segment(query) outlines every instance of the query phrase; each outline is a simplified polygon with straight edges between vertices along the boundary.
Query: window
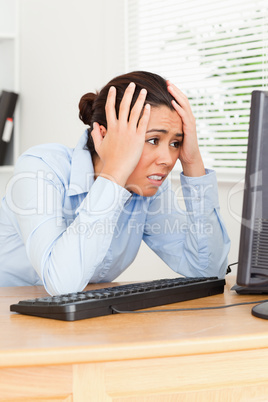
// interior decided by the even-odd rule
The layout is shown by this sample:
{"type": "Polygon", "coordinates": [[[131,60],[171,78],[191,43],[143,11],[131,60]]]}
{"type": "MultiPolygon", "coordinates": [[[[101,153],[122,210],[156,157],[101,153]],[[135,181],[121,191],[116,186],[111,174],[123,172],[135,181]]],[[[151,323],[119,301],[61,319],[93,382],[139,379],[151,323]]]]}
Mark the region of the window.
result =
{"type": "Polygon", "coordinates": [[[127,0],[128,33],[127,66],[129,71],[140,69],[158,73],[171,80],[188,96],[197,122],[198,138],[205,165],[224,173],[244,172],[246,161],[248,127],[251,92],[255,89],[267,88],[268,84],[268,1],[255,0],[169,0],[127,0]]]}

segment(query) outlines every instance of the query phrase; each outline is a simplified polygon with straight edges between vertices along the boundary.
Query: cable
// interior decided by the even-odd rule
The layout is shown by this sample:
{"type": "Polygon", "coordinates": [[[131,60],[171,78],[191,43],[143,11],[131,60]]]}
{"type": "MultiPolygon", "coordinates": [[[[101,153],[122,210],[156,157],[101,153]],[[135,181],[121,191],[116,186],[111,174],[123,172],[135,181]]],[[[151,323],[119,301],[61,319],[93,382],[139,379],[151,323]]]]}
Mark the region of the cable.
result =
{"type": "Polygon", "coordinates": [[[234,265],[237,265],[238,263],[239,262],[234,262],[236,263],[229,264],[226,272],[226,275],[232,272],[230,267],[234,265]]]}
{"type": "Polygon", "coordinates": [[[119,310],[112,306],[111,307],[112,311],[116,313],[126,314],[131,313],[137,314],[142,313],[148,313],[167,312],[171,312],[188,311],[207,310],[220,309],[238,306],[243,305],[257,304],[265,302],[268,302],[268,299],[263,299],[265,300],[260,300],[252,302],[244,302],[218,306],[205,307],[189,308],[173,309],[153,310],[147,310],[131,311],[127,311],[119,310]]]}
{"type": "MultiPolygon", "coordinates": [[[[243,305],[258,304],[264,302],[268,302],[268,299],[263,299],[265,300],[261,300],[252,302],[245,302],[237,303],[226,305],[208,307],[190,308],[174,309],[154,310],[149,310],[129,311],[121,311],[112,306],[111,307],[112,311],[115,313],[127,314],[131,313],[136,314],[143,313],[147,313],[168,312],[176,312],[187,311],[208,310],[221,309],[243,305]]],[[[227,272],[226,270],[226,275],[230,273],[231,272],[231,268],[230,267],[238,264],[238,262],[236,262],[228,265],[227,272]]]]}

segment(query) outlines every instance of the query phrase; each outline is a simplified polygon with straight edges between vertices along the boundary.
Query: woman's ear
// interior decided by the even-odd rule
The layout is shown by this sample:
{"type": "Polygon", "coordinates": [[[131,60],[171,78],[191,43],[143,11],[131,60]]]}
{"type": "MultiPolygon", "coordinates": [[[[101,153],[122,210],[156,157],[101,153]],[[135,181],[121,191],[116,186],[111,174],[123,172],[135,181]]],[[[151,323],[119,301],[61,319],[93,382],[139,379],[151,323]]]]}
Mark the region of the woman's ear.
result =
{"type": "Polygon", "coordinates": [[[102,125],[98,126],[100,127],[100,131],[103,138],[104,138],[107,132],[107,129],[102,125]]]}

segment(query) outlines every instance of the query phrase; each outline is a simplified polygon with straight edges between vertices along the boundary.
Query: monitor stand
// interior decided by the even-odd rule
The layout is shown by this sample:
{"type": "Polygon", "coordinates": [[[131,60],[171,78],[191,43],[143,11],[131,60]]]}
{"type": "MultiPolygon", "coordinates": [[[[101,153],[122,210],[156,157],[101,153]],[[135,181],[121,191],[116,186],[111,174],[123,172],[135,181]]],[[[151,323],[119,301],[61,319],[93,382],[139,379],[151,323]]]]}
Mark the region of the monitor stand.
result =
{"type": "Polygon", "coordinates": [[[256,316],[256,317],[264,319],[268,319],[268,300],[267,302],[263,302],[257,305],[252,308],[252,315],[256,316]]]}
{"type": "Polygon", "coordinates": [[[231,289],[231,290],[235,290],[238,294],[268,294],[268,286],[257,286],[253,287],[247,286],[240,286],[236,284],[231,289]]]}
{"type": "MultiPolygon", "coordinates": [[[[235,291],[239,294],[244,295],[264,294],[268,294],[268,287],[267,285],[255,287],[241,286],[240,286],[236,284],[230,289],[235,291]]],[[[253,315],[259,318],[266,319],[268,320],[268,300],[267,302],[263,302],[258,304],[252,308],[252,315],[253,315]]]]}

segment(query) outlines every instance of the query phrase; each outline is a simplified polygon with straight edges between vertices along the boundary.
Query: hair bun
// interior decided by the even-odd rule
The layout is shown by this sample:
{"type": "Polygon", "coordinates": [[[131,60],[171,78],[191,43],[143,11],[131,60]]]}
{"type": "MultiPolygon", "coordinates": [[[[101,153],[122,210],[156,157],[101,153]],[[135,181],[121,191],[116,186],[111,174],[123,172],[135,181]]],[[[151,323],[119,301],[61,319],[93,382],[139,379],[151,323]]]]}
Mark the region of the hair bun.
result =
{"type": "Polygon", "coordinates": [[[92,116],[93,112],[93,104],[97,97],[97,94],[95,93],[90,92],[82,96],[79,103],[79,117],[83,122],[85,124],[90,125],[91,123],[92,116]]]}

